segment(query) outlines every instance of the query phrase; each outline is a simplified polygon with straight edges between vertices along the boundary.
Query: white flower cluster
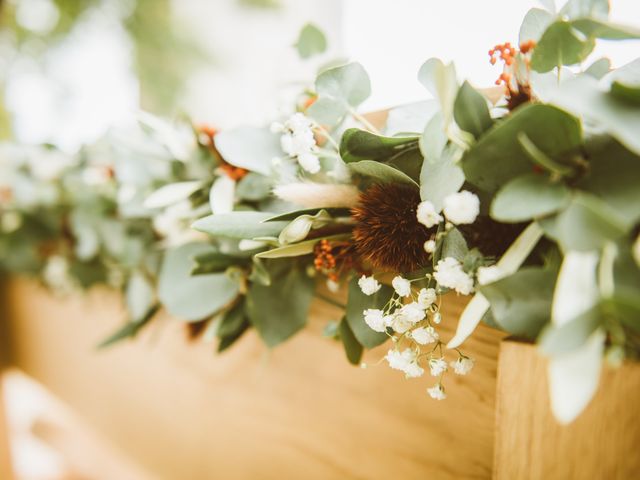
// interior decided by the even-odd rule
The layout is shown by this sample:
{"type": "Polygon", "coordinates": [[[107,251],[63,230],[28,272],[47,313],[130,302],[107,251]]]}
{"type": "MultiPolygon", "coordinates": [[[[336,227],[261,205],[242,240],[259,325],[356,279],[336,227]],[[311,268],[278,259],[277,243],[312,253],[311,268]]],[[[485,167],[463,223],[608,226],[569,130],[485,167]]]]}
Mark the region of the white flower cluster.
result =
{"type": "Polygon", "coordinates": [[[276,122],[271,125],[271,131],[275,133],[282,133],[280,140],[282,150],[291,157],[295,158],[301,167],[306,171],[313,174],[320,172],[320,163],[318,155],[318,149],[313,130],[314,125],[313,121],[300,112],[294,114],[283,124],[276,122]]]}
{"type": "Polygon", "coordinates": [[[434,270],[434,277],[440,287],[444,287],[455,290],[458,294],[468,295],[474,291],[474,282],[473,277],[464,271],[461,263],[453,257],[448,257],[439,260],[434,270]]]}
{"type": "MultiPolygon", "coordinates": [[[[433,203],[427,200],[423,201],[418,204],[416,214],[418,222],[429,228],[435,227],[446,219],[450,223],[447,225],[456,224],[470,224],[474,222],[479,214],[480,210],[480,205],[479,198],[473,193],[465,190],[448,195],[444,198],[443,205],[444,218],[439,212],[433,203]]],[[[424,250],[430,254],[434,253],[436,249],[436,242],[433,238],[428,240],[424,244],[424,250]]]]}
{"type": "MultiPolygon", "coordinates": [[[[382,309],[374,308],[363,310],[365,323],[374,331],[389,334],[395,345],[384,357],[390,368],[403,372],[407,378],[414,378],[423,376],[427,367],[431,376],[438,377],[438,383],[427,391],[432,398],[441,400],[447,397],[441,382],[444,374],[451,368],[455,374],[466,375],[471,369],[474,363],[471,359],[460,354],[457,360],[447,363],[444,357],[440,336],[435,327],[441,320],[438,302],[438,296],[434,288],[412,289],[412,281],[397,275],[392,281],[394,295],[382,309]]],[[[374,277],[363,275],[357,282],[363,294],[370,296],[379,291],[382,286],[374,277]]]]}

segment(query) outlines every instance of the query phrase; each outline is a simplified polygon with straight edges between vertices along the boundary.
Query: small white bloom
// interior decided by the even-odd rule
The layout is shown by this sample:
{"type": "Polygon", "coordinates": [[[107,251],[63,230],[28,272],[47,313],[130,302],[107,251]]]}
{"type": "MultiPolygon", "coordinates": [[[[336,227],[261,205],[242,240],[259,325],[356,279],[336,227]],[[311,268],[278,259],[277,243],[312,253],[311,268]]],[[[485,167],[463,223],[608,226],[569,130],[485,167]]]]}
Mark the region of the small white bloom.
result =
{"type": "Polygon", "coordinates": [[[318,173],[321,168],[320,161],[317,155],[310,153],[302,153],[297,156],[298,164],[306,171],[312,174],[318,173]]]}
{"type": "Polygon", "coordinates": [[[473,291],[473,280],[462,268],[462,266],[459,261],[452,257],[446,257],[445,259],[439,260],[434,270],[434,277],[440,286],[452,289],[461,294],[468,295],[473,291]]]}
{"type": "Polygon", "coordinates": [[[328,278],[326,284],[329,291],[333,293],[337,293],[340,289],[340,283],[336,281],[328,278]]]}
{"type": "Polygon", "coordinates": [[[410,323],[414,324],[422,320],[427,316],[423,308],[416,302],[412,302],[401,307],[397,314],[398,316],[402,316],[410,323]]]}
{"type": "Polygon", "coordinates": [[[368,277],[362,274],[362,277],[358,280],[358,284],[362,292],[366,295],[370,296],[379,291],[382,285],[372,276],[368,277]]]}
{"type": "Polygon", "coordinates": [[[313,128],[313,121],[298,111],[288,118],[284,125],[284,127],[290,130],[295,134],[305,133],[313,128]]]}
{"type": "Polygon", "coordinates": [[[421,376],[424,374],[424,370],[416,361],[410,363],[406,366],[404,371],[407,378],[416,378],[421,376]]]}
{"type": "Polygon", "coordinates": [[[473,359],[466,357],[460,357],[455,361],[450,362],[450,365],[453,369],[455,374],[460,375],[465,375],[469,373],[473,367],[474,363],[473,359]]]}
{"type": "Polygon", "coordinates": [[[429,393],[430,397],[436,400],[442,400],[446,399],[446,394],[441,384],[438,384],[433,387],[427,389],[428,395],[429,393]]]}
{"type": "Polygon", "coordinates": [[[396,313],[391,318],[391,323],[390,325],[394,331],[401,334],[406,332],[411,329],[415,324],[409,320],[406,316],[396,313]]]}
{"type": "Polygon", "coordinates": [[[421,345],[426,345],[431,343],[435,343],[439,339],[439,335],[434,328],[429,326],[430,327],[420,327],[411,331],[411,338],[417,343],[421,345]]]}
{"type": "Polygon", "coordinates": [[[454,224],[470,224],[474,222],[478,215],[480,210],[480,205],[479,198],[471,192],[464,190],[462,191],[448,195],[443,202],[443,211],[447,219],[454,224]]]}
{"type": "Polygon", "coordinates": [[[429,364],[430,372],[432,376],[439,376],[448,370],[447,364],[444,358],[433,358],[429,360],[429,364]]]}
{"type": "Polygon", "coordinates": [[[416,352],[408,348],[402,351],[394,349],[389,350],[385,358],[389,364],[390,368],[402,371],[404,372],[407,378],[413,378],[422,376],[424,374],[424,370],[417,362],[417,357],[416,352]]]}
{"type": "Polygon", "coordinates": [[[386,329],[386,320],[383,311],[378,309],[368,309],[363,312],[365,321],[370,328],[375,331],[380,332],[384,332],[386,329]]]}
{"type": "Polygon", "coordinates": [[[432,317],[432,321],[436,324],[440,324],[442,319],[441,313],[437,312],[435,313],[434,313],[432,317]]]}
{"type": "Polygon", "coordinates": [[[503,271],[496,265],[486,267],[479,267],[477,271],[477,280],[480,285],[485,285],[494,282],[498,280],[503,276],[503,271]]]}
{"type": "Polygon", "coordinates": [[[427,240],[424,244],[424,248],[425,252],[429,253],[433,253],[435,251],[436,247],[436,243],[434,240],[430,239],[431,240],[427,240]]]}
{"type": "Polygon", "coordinates": [[[437,295],[435,289],[431,288],[425,289],[427,288],[422,288],[419,293],[418,298],[418,304],[424,309],[425,309],[432,305],[437,299],[437,295]]]}
{"type": "Polygon", "coordinates": [[[392,281],[392,285],[396,293],[402,297],[408,297],[411,293],[411,283],[406,279],[400,276],[396,276],[392,281]]]}
{"type": "Polygon", "coordinates": [[[417,211],[417,218],[418,222],[424,225],[428,228],[438,225],[444,218],[436,211],[434,204],[429,201],[424,201],[418,204],[417,211]]]}

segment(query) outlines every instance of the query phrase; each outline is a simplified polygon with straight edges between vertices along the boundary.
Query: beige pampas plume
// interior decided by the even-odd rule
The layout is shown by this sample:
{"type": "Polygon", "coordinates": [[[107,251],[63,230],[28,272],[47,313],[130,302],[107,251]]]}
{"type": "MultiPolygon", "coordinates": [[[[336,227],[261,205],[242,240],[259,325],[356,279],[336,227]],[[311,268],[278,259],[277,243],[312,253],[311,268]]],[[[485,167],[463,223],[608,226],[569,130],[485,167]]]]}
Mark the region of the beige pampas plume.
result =
{"type": "Polygon", "coordinates": [[[273,192],[278,198],[306,208],[339,207],[349,208],[354,206],[358,203],[360,191],[353,185],[339,184],[324,184],[309,182],[295,182],[275,187],[273,192]]]}

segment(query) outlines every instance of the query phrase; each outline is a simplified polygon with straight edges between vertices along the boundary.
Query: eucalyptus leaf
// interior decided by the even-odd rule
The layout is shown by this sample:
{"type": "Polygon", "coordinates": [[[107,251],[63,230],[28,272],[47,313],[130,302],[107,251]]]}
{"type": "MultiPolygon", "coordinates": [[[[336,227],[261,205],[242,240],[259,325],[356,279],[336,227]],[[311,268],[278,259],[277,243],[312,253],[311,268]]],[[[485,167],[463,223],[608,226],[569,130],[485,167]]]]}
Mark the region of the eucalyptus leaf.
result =
{"type": "Polygon", "coordinates": [[[545,325],[550,321],[553,292],[557,271],[535,267],[524,267],[512,275],[480,287],[480,291],[490,302],[492,314],[497,323],[504,329],[512,334],[534,339],[545,325]]]}
{"type": "Polygon", "coordinates": [[[599,80],[607,74],[611,69],[611,61],[607,58],[600,58],[592,63],[585,71],[585,73],[599,80]]]}
{"type": "Polygon", "coordinates": [[[350,163],[362,160],[369,160],[388,161],[401,154],[409,149],[417,149],[418,145],[418,137],[385,137],[355,128],[350,128],[343,133],[340,144],[340,155],[345,163],[350,163]]]}
{"type": "Polygon", "coordinates": [[[306,59],[312,56],[323,53],[326,49],[327,43],[325,36],[321,30],[312,23],[308,23],[303,27],[295,44],[295,46],[301,58],[306,59]]]}
{"type": "Polygon", "coordinates": [[[636,105],[621,101],[609,93],[601,90],[596,80],[589,76],[581,76],[563,83],[555,94],[549,100],[569,112],[589,120],[613,136],[629,149],[637,154],[640,154],[640,110],[636,105]]]}
{"type": "Polygon", "coordinates": [[[224,274],[216,274],[191,276],[192,261],[195,256],[212,250],[209,245],[201,243],[192,243],[182,245],[166,252],[159,276],[158,291],[159,300],[169,313],[184,321],[199,321],[211,315],[226,305],[236,297],[239,291],[239,284],[224,274]]]}
{"type": "Polygon", "coordinates": [[[346,310],[346,319],[355,337],[360,344],[366,348],[373,348],[385,342],[388,338],[387,334],[374,331],[365,323],[363,312],[367,309],[382,309],[393,295],[393,289],[386,285],[382,285],[380,289],[372,295],[368,296],[363,293],[358,284],[358,280],[355,276],[349,283],[348,290],[348,298],[346,310]]]}
{"type": "Polygon", "coordinates": [[[464,174],[459,165],[454,162],[453,155],[450,151],[446,151],[439,159],[434,162],[430,162],[426,160],[422,163],[422,169],[420,173],[420,198],[431,202],[438,212],[442,209],[445,198],[453,193],[458,192],[464,183],[464,174]]]}
{"type": "Polygon", "coordinates": [[[335,124],[347,113],[358,106],[370,96],[371,88],[369,77],[360,63],[350,63],[345,65],[332,68],[324,71],[317,77],[315,85],[318,99],[309,109],[308,114],[321,123],[335,124]]]}
{"type": "Polygon", "coordinates": [[[191,195],[202,187],[202,182],[198,181],[187,181],[183,182],[171,183],[170,184],[162,186],[147,197],[144,203],[144,207],[149,209],[166,207],[187,199],[191,195]]]}
{"type": "Polygon", "coordinates": [[[436,58],[431,58],[424,63],[421,67],[418,74],[418,79],[440,103],[442,113],[446,124],[451,121],[453,113],[453,107],[458,87],[456,71],[455,67],[453,63],[445,64],[440,60],[436,58]]]}
{"type": "MultiPolygon", "coordinates": [[[[267,259],[291,257],[294,257],[306,255],[313,253],[315,245],[321,240],[317,238],[289,245],[279,247],[256,254],[255,257],[260,258],[267,259]]],[[[341,235],[335,235],[323,238],[330,240],[333,239],[337,240],[340,239],[348,239],[351,234],[343,234],[341,235]]]]}
{"type": "Polygon", "coordinates": [[[462,262],[469,251],[466,241],[461,233],[457,228],[453,227],[446,234],[443,239],[438,257],[443,258],[452,257],[461,262],[462,262]]]}
{"type": "Polygon", "coordinates": [[[359,365],[363,352],[363,346],[358,341],[350,327],[346,318],[343,318],[339,325],[339,333],[348,361],[354,365],[359,365]]]}
{"type": "Polygon", "coordinates": [[[303,268],[293,267],[281,261],[281,266],[270,272],[271,278],[271,286],[266,286],[256,283],[251,284],[247,293],[246,308],[248,318],[268,346],[273,347],[281,343],[290,337],[306,325],[309,309],[315,288],[315,281],[307,275],[303,268]]]}
{"type": "Polygon", "coordinates": [[[572,320],[559,326],[551,325],[543,331],[538,340],[538,344],[543,352],[548,355],[555,355],[562,354],[573,351],[583,346],[588,340],[593,333],[601,324],[600,305],[596,306],[579,315],[572,320]]]}
{"type": "Polygon", "coordinates": [[[427,123],[419,142],[420,148],[426,162],[434,163],[439,160],[447,143],[448,139],[446,134],[444,118],[441,112],[437,112],[427,123]]]}
{"type": "Polygon", "coordinates": [[[490,128],[493,124],[485,97],[478,92],[466,81],[465,81],[458,91],[454,104],[454,108],[453,112],[455,121],[461,129],[472,134],[477,138],[490,128]]]}
{"type": "Polygon", "coordinates": [[[511,222],[516,223],[553,213],[562,209],[567,206],[570,200],[570,191],[564,184],[550,181],[546,176],[538,174],[527,174],[515,178],[507,183],[497,192],[491,205],[491,217],[502,222],[511,222]]]}
{"type": "Polygon", "coordinates": [[[115,344],[125,339],[133,338],[142,330],[144,326],[148,324],[158,311],[160,307],[156,304],[151,307],[145,314],[144,316],[136,321],[129,321],[98,344],[97,348],[100,349],[106,348],[115,344]]]}
{"type": "Polygon", "coordinates": [[[372,160],[363,160],[348,164],[349,170],[355,173],[384,182],[395,183],[395,182],[409,184],[418,188],[418,184],[410,177],[401,171],[388,165],[372,160]]]}
{"type": "Polygon", "coordinates": [[[557,230],[558,240],[564,250],[585,251],[598,250],[608,241],[614,241],[622,237],[625,233],[625,228],[618,216],[617,212],[609,207],[601,200],[594,196],[584,193],[574,195],[568,207],[557,218],[557,230]]]}
{"type": "Polygon", "coordinates": [[[215,146],[225,161],[236,167],[242,168],[265,175],[269,175],[271,171],[272,159],[276,157],[282,157],[284,154],[281,148],[279,135],[272,133],[269,128],[247,127],[241,127],[222,131],[215,136],[215,146]]]}
{"type": "Polygon", "coordinates": [[[250,201],[259,201],[269,197],[272,189],[272,180],[267,176],[254,172],[248,172],[237,184],[236,189],[236,193],[239,199],[250,201]]]}
{"type": "Polygon", "coordinates": [[[532,8],[526,13],[519,31],[519,45],[531,40],[537,42],[549,25],[553,22],[554,16],[549,11],[537,8],[532,8]]]}
{"type": "Polygon", "coordinates": [[[531,68],[536,71],[541,73],[550,71],[554,68],[566,65],[573,65],[581,62],[589,55],[595,46],[595,39],[586,36],[581,32],[573,27],[571,23],[562,20],[558,20],[549,26],[544,33],[537,44],[533,52],[531,60],[531,68]]]}
{"type": "Polygon", "coordinates": [[[507,182],[513,178],[532,171],[532,164],[529,154],[523,147],[518,138],[519,133],[524,133],[538,149],[550,158],[560,162],[567,155],[578,149],[582,143],[582,131],[580,121],[568,113],[552,105],[530,104],[519,108],[504,120],[487,131],[465,154],[462,159],[462,165],[467,181],[489,193],[493,193],[507,182]]]}
{"type": "Polygon", "coordinates": [[[266,237],[277,236],[289,222],[264,222],[275,215],[273,213],[248,211],[237,211],[227,214],[211,215],[195,221],[191,228],[216,236],[220,236],[241,239],[253,239],[261,237],[266,237]]]}
{"type": "Polygon", "coordinates": [[[134,271],[128,281],[125,294],[127,308],[131,318],[135,321],[142,319],[152,306],[155,298],[155,291],[152,285],[145,275],[138,271],[134,271]]]}
{"type": "Polygon", "coordinates": [[[349,209],[345,208],[311,208],[307,209],[304,209],[277,215],[267,219],[265,222],[284,221],[290,221],[302,215],[315,215],[324,210],[326,212],[333,217],[345,216],[349,216],[349,209]]]}

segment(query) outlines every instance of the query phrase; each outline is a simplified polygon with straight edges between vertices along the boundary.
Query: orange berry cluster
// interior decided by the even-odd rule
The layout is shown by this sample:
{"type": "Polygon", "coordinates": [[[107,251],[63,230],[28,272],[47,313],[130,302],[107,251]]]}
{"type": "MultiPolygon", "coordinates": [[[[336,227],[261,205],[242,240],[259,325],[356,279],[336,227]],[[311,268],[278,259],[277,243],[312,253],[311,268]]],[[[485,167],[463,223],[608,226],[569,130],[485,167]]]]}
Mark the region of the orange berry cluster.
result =
{"type": "Polygon", "coordinates": [[[498,59],[502,60],[508,66],[513,65],[514,57],[517,52],[516,48],[512,46],[510,42],[505,42],[507,43],[497,45],[488,52],[490,57],[490,64],[495,65],[498,59]]]}
{"type": "Polygon", "coordinates": [[[315,269],[326,274],[329,279],[333,281],[338,281],[338,276],[335,271],[337,263],[336,258],[333,253],[333,248],[328,240],[322,238],[314,248],[314,265],[315,269]]]}

